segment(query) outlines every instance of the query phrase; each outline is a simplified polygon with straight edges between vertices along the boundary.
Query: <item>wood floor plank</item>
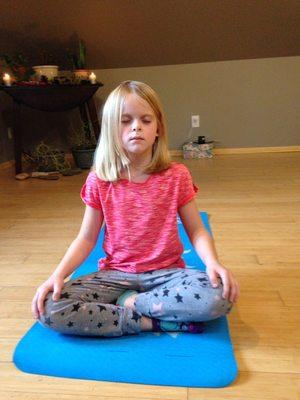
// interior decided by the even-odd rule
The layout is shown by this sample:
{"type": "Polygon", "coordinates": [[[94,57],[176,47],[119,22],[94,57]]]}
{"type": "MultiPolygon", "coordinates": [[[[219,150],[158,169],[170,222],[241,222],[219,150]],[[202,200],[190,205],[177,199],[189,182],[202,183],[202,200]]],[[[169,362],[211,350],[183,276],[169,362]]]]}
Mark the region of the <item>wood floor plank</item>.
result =
{"type": "Polygon", "coordinates": [[[299,398],[298,374],[270,373],[262,373],[247,371],[249,372],[240,372],[235,384],[222,390],[189,388],[188,391],[188,400],[198,400],[202,399],[209,400],[219,400],[223,399],[230,400],[240,400],[241,398],[251,400],[298,400],[299,398]]]}
{"type": "Polygon", "coordinates": [[[31,393],[36,395],[53,396],[55,393],[59,400],[61,395],[67,395],[74,393],[82,398],[87,395],[92,395],[102,399],[108,398],[113,399],[120,399],[125,398],[147,400],[159,400],[163,399],[172,400],[187,400],[187,388],[150,385],[137,385],[124,383],[110,382],[100,382],[91,380],[71,379],[60,378],[24,373],[16,368],[12,363],[1,363],[0,378],[0,393],[5,399],[5,395],[9,393],[14,393],[19,395],[19,399],[23,398],[22,393],[31,393]],[[129,390],[130,394],[126,397],[129,390]]]}

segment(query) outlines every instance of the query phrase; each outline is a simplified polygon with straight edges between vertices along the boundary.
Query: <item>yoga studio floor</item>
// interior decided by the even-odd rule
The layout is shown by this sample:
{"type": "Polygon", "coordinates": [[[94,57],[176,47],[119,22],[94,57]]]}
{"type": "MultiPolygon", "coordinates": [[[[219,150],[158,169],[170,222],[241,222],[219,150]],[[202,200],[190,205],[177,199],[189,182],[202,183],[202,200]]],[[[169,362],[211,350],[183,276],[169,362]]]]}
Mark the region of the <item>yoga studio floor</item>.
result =
{"type": "Polygon", "coordinates": [[[141,385],[56,378],[45,376],[26,374],[18,370],[12,362],[12,354],[17,343],[34,322],[31,315],[30,304],[36,289],[51,274],[79,229],[84,209],[78,192],[88,172],[72,177],[63,177],[56,181],[34,179],[15,181],[13,169],[0,169],[0,345],[0,399],[33,400],[67,399],[78,400],[88,399],[145,400],[155,399],[170,400],[221,400],[226,399],[247,400],[251,399],[266,400],[276,399],[297,400],[299,395],[300,369],[299,351],[300,347],[300,284],[300,153],[274,153],[249,155],[218,155],[211,159],[191,160],[175,159],[188,166],[199,189],[197,200],[199,209],[208,212],[220,259],[227,266],[231,268],[240,282],[241,298],[228,318],[231,334],[239,369],[238,379],[230,386],[222,389],[203,389],[141,385]]]}

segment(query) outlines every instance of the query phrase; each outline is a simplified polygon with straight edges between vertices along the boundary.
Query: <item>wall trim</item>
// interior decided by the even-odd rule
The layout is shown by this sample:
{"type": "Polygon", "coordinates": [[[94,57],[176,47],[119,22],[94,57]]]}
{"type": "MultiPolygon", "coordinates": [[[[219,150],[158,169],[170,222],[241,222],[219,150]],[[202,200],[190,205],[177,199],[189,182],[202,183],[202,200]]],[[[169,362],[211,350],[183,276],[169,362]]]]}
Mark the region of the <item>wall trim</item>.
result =
{"type": "MultiPolygon", "coordinates": [[[[277,146],[279,147],[260,147],[238,148],[214,148],[213,151],[214,156],[215,155],[232,154],[245,154],[266,153],[289,152],[299,152],[300,150],[300,146],[281,146],[283,147],[277,146]]],[[[182,150],[170,150],[171,157],[172,156],[182,156],[182,150]]]]}
{"type": "MultiPolygon", "coordinates": [[[[300,152],[300,146],[285,146],[281,147],[263,147],[241,148],[217,148],[213,149],[213,155],[234,154],[243,154],[266,153],[290,152],[300,152]]],[[[7,169],[13,167],[15,164],[14,160],[10,160],[0,164],[0,170],[7,169]]],[[[175,157],[178,156],[182,156],[182,150],[170,150],[170,154],[175,157]]],[[[72,161],[72,154],[68,152],[65,156],[68,161],[72,161]]]]}
{"type": "MultiPolygon", "coordinates": [[[[2,163],[0,163],[0,170],[11,168],[13,168],[15,164],[15,162],[14,160],[10,160],[2,163]]],[[[65,156],[66,160],[72,163],[73,161],[73,157],[72,153],[66,153],[65,156]]],[[[23,161],[24,164],[26,162],[23,157],[22,161],[23,161]]]]}
{"type": "Polygon", "coordinates": [[[1,170],[7,169],[13,167],[15,163],[14,160],[10,160],[2,163],[0,163],[0,170],[1,170]]]}

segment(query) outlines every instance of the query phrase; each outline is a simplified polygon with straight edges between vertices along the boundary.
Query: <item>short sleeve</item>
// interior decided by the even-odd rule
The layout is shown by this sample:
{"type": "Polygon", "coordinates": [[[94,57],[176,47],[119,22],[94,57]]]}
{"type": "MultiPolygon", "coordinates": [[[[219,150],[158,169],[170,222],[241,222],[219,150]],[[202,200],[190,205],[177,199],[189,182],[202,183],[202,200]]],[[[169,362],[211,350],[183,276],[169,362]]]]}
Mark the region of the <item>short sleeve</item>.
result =
{"type": "Polygon", "coordinates": [[[99,190],[97,182],[97,176],[95,172],[91,171],[88,176],[85,183],[82,188],[80,194],[80,196],[82,200],[85,204],[97,209],[102,210],[102,208],[99,194],[99,190]]]}
{"type": "Polygon", "coordinates": [[[199,189],[198,188],[193,182],[192,177],[188,169],[185,165],[182,164],[181,172],[180,177],[179,198],[178,201],[178,209],[185,205],[186,204],[194,198],[199,189]]]}

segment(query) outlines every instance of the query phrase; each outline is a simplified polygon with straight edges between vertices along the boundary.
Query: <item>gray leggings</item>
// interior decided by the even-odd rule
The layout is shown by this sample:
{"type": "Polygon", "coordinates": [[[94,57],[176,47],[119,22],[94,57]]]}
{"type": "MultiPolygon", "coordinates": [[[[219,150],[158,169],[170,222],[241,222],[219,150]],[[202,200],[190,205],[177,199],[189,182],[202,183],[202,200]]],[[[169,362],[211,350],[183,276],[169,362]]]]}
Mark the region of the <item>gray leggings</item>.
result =
{"type": "Polygon", "coordinates": [[[209,321],[226,314],[230,311],[233,304],[222,298],[222,284],[220,283],[218,288],[213,288],[206,273],[196,269],[168,268],[137,274],[127,273],[116,270],[103,270],[71,280],[65,283],[59,301],[52,301],[52,291],[47,296],[45,303],[45,314],[41,316],[39,322],[44,326],[66,334],[90,336],[97,336],[114,337],[141,333],[140,321],[142,316],[168,321],[183,322],[209,321]],[[129,289],[139,291],[135,303],[135,310],[115,305],[117,299],[124,291],[129,289]]]}

